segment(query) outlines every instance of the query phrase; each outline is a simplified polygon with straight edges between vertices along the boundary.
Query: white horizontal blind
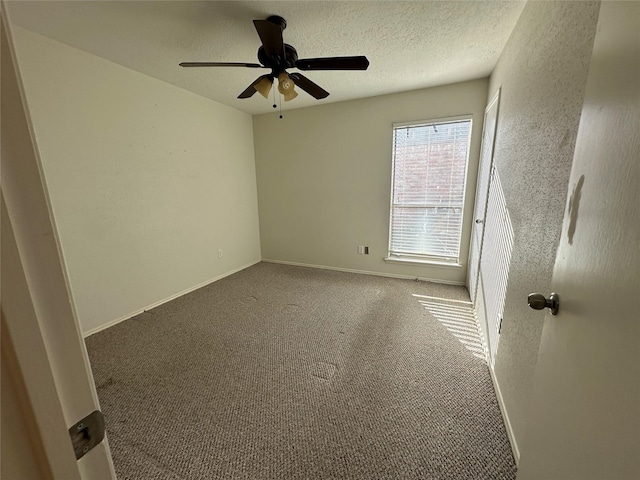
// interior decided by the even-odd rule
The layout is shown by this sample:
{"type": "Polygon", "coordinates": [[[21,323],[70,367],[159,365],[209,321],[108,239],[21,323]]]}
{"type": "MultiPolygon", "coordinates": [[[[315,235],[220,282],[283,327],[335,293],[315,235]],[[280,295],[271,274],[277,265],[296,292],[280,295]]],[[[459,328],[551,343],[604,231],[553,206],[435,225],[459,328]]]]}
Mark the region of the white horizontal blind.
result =
{"type": "Polygon", "coordinates": [[[392,210],[389,255],[433,258],[448,261],[458,261],[460,246],[465,184],[471,129],[471,119],[444,122],[394,127],[392,210]]]}

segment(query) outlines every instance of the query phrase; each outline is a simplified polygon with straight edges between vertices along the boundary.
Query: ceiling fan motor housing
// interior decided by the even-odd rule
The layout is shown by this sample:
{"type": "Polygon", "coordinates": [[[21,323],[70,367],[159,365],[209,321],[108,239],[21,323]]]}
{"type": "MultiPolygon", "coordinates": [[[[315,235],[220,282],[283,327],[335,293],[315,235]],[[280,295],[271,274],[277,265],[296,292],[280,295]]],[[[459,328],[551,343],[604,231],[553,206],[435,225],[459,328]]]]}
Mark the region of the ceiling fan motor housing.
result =
{"type": "Polygon", "coordinates": [[[278,55],[269,56],[265,51],[264,47],[262,45],[258,50],[258,59],[261,64],[272,69],[276,75],[288,68],[294,68],[298,59],[298,55],[295,48],[288,44],[284,44],[284,59],[282,56],[278,55]]]}

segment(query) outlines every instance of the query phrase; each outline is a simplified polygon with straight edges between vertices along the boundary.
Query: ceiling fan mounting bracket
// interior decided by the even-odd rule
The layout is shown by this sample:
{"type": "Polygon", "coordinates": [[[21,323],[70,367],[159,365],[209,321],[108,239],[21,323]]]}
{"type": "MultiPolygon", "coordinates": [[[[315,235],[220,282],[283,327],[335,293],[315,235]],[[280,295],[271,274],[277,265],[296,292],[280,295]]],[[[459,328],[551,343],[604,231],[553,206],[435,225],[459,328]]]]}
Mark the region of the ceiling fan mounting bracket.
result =
{"type": "Polygon", "coordinates": [[[282,30],[286,29],[287,24],[285,19],[283,17],[276,15],[272,15],[267,18],[267,22],[268,21],[275,24],[280,26],[282,30]]]}

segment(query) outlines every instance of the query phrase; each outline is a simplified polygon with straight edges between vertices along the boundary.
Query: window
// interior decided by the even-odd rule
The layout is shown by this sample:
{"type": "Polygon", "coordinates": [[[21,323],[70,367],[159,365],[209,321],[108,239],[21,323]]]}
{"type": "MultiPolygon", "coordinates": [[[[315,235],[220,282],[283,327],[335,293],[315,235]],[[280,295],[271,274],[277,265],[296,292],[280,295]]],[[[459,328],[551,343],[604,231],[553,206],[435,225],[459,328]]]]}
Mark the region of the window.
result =
{"type": "Polygon", "coordinates": [[[472,119],[465,117],[413,124],[395,125],[393,129],[393,175],[389,251],[389,260],[433,261],[451,263],[459,263],[464,198],[472,119]]]}

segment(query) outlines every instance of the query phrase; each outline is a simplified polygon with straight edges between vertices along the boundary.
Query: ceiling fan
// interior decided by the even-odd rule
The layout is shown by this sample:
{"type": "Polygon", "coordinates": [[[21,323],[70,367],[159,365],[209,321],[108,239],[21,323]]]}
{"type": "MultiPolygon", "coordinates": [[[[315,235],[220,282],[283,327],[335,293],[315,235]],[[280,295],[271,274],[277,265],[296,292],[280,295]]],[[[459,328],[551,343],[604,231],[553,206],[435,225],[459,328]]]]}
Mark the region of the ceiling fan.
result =
{"type": "Polygon", "coordinates": [[[322,99],[327,97],[330,93],[300,73],[293,73],[289,74],[286,70],[290,68],[296,68],[303,71],[324,70],[366,70],[370,64],[366,56],[351,56],[299,59],[295,48],[283,42],[283,31],[287,25],[284,18],[273,15],[264,20],[252,20],[262,43],[258,50],[257,56],[260,63],[222,62],[183,62],[178,65],[185,67],[238,67],[271,69],[270,73],[259,77],[236,98],[240,99],[249,98],[259,91],[267,99],[274,80],[278,78],[278,89],[286,102],[298,96],[294,89],[295,84],[316,99],[322,99]]]}

